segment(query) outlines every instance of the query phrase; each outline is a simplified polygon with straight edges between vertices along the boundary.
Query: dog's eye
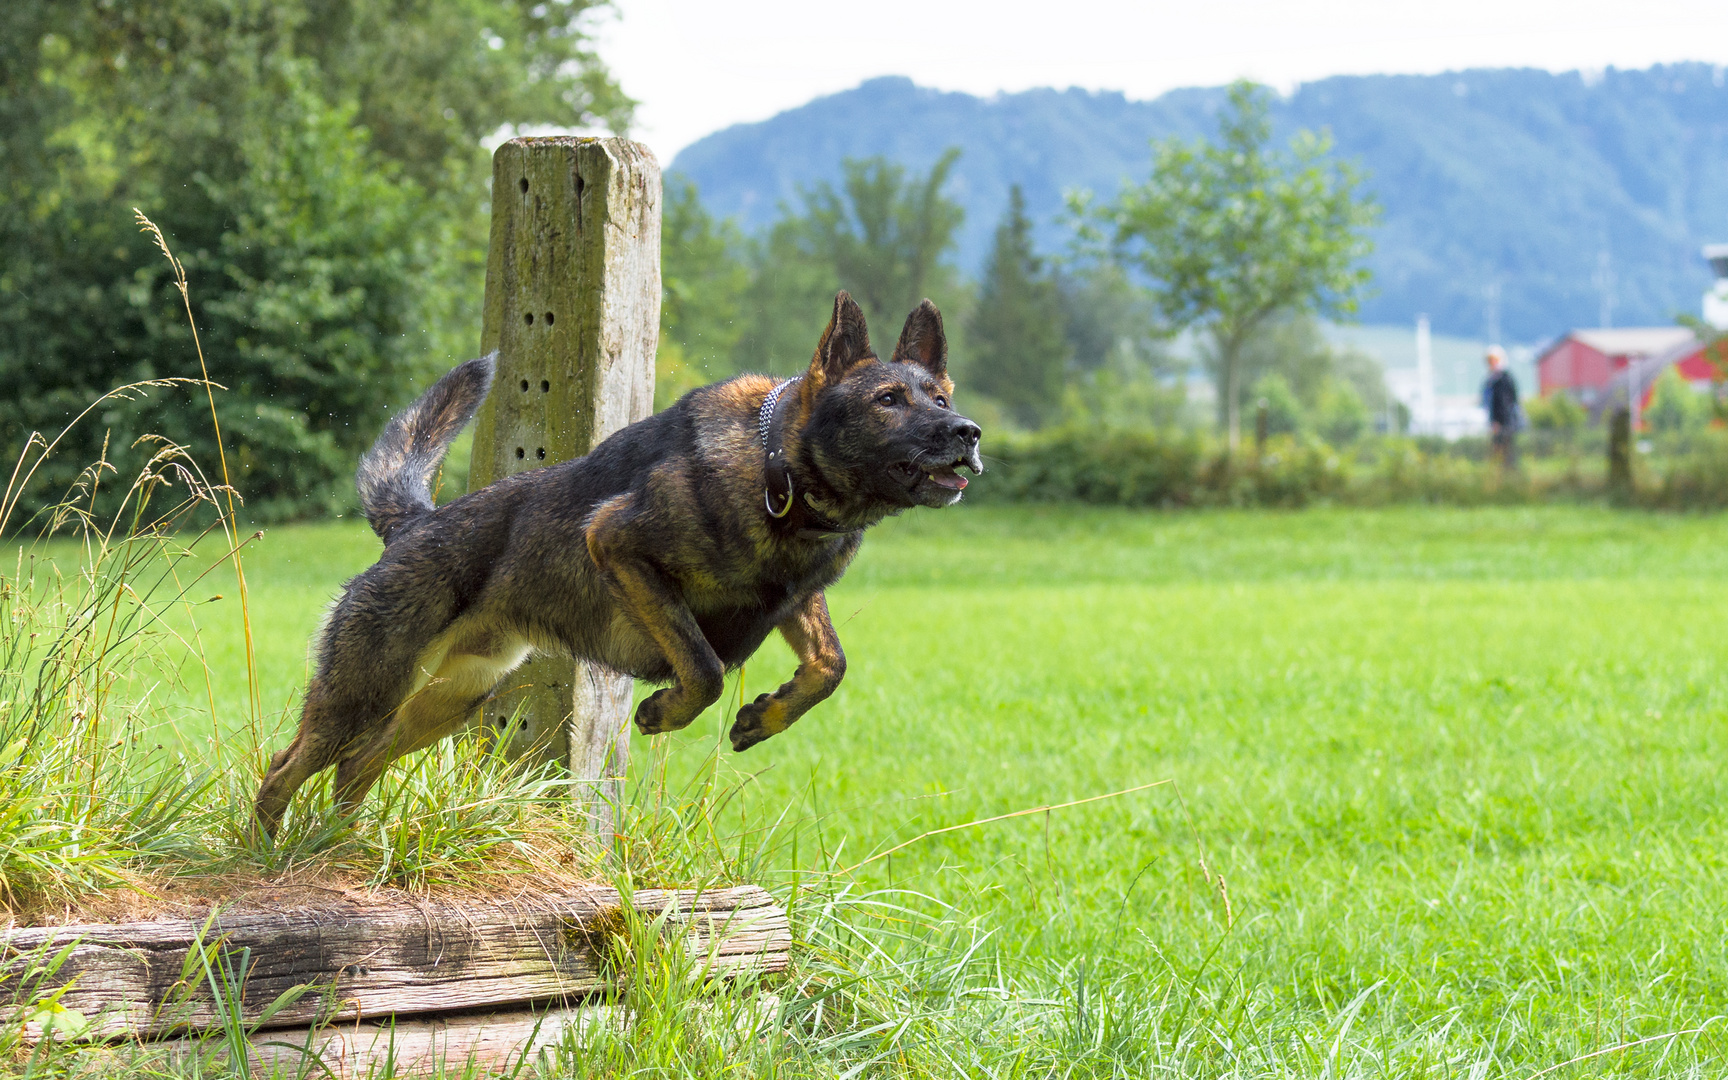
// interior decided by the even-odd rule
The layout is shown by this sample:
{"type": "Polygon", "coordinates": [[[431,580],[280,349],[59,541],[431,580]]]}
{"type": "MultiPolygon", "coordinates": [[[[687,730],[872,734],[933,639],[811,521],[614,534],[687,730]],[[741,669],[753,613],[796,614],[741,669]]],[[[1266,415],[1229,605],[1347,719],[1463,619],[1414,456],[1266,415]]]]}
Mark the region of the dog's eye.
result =
{"type": "Polygon", "coordinates": [[[949,403],[945,396],[937,395],[934,400],[939,407],[946,409],[949,407],[949,403]]]}
{"type": "Polygon", "coordinates": [[[878,397],[878,403],[885,406],[894,406],[898,404],[898,398],[896,394],[892,392],[885,392],[878,397]]]}

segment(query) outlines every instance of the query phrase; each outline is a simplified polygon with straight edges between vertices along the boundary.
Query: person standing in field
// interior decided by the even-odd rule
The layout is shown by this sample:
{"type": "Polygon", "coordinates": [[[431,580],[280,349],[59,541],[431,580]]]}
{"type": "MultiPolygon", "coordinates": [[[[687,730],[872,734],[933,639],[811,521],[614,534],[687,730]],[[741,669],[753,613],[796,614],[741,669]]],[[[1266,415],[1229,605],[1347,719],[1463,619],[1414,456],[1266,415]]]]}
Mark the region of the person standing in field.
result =
{"type": "Polygon", "coordinates": [[[1491,448],[1503,471],[1514,471],[1518,468],[1516,441],[1521,415],[1516,384],[1507,367],[1507,360],[1504,349],[1491,345],[1484,356],[1489,373],[1482,387],[1483,406],[1487,414],[1491,436],[1491,448]]]}

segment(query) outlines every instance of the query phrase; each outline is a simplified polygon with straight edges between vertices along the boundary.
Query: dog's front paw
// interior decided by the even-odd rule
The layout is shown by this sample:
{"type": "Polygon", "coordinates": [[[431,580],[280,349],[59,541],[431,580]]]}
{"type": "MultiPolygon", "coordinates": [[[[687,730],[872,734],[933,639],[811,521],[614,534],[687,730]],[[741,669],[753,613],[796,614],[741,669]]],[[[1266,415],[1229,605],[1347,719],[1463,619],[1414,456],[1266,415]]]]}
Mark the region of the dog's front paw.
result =
{"type": "Polygon", "coordinates": [[[667,722],[667,707],[674,692],[674,688],[669,687],[658,690],[640,702],[634,716],[634,724],[643,735],[653,735],[675,730],[680,726],[667,722]]]}
{"type": "Polygon", "coordinates": [[[788,725],[784,704],[765,692],[752,702],[741,708],[729,733],[730,742],[735,751],[743,751],[784,730],[788,725]]]}

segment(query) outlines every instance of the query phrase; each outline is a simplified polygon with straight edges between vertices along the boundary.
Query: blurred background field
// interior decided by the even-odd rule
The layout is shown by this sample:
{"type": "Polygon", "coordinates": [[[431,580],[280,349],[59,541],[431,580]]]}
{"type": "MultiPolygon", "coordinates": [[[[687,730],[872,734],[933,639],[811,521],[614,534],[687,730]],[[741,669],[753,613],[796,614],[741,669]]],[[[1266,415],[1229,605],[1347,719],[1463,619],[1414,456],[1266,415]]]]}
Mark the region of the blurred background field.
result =
{"type": "MultiPolygon", "coordinates": [[[[1728,992],[1728,859],[1723,858],[1725,724],[1719,665],[1728,561],[1720,519],[1557,507],[1149,514],[1109,509],[970,507],[912,516],[880,527],[829,601],[851,662],[842,691],[790,731],[744,756],[718,750],[731,716],[717,707],[681,735],[632,743],[636,784],[676,791],[712,766],[748,782],[727,812],[734,829],[761,829],[791,813],[768,871],[849,865],[922,831],[1167,779],[1175,786],[929,838],[859,870],[861,882],[917,891],[992,933],[986,952],[1042,992],[1075,995],[1086,980],[1131,980],[1137,996],[1176,995],[1192,1024],[1238,1022],[1240,1033],[1326,1029],[1364,991],[1355,1035],[1412,1067],[1424,1054],[1532,1065],[1705,1021],[1728,992]]],[[[270,529],[248,561],[265,702],[290,708],[303,681],[306,642],[339,582],[371,561],[378,546],[358,521],[270,529]]],[[[774,641],[742,673],[744,695],[770,689],[792,671],[791,654],[774,641]]],[[[212,651],[220,715],[243,714],[242,658],[212,651]]],[[[207,649],[238,641],[233,603],[199,608],[207,649]]],[[[1710,1034],[1670,1053],[1669,1065],[1728,1062],[1728,1042],[1710,1034]]],[[[1656,1075],[1654,1054],[1625,1056],[1601,1074],[1656,1075]]],[[[194,717],[180,735],[189,753],[208,735],[194,717]]],[[[285,709],[273,745],[293,727],[285,709]]]]}

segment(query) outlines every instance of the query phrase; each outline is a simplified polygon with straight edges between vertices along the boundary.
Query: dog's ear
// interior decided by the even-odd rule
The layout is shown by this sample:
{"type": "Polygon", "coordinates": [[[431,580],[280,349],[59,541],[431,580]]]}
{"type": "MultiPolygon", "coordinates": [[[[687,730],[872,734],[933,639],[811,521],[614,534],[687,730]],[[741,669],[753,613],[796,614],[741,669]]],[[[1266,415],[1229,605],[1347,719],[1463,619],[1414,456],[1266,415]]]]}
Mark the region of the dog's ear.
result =
{"type": "Polygon", "coordinates": [[[926,299],[909,315],[892,356],[893,362],[913,363],[924,367],[938,378],[946,374],[947,346],[941,313],[930,299],[926,299]]]}
{"type": "Polygon", "coordinates": [[[831,319],[819,342],[809,370],[809,376],[813,382],[826,385],[838,382],[852,366],[862,361],[877,359],[870,345],[864,314],[859,306],[843,289],[836,295],[831,319]]]}

